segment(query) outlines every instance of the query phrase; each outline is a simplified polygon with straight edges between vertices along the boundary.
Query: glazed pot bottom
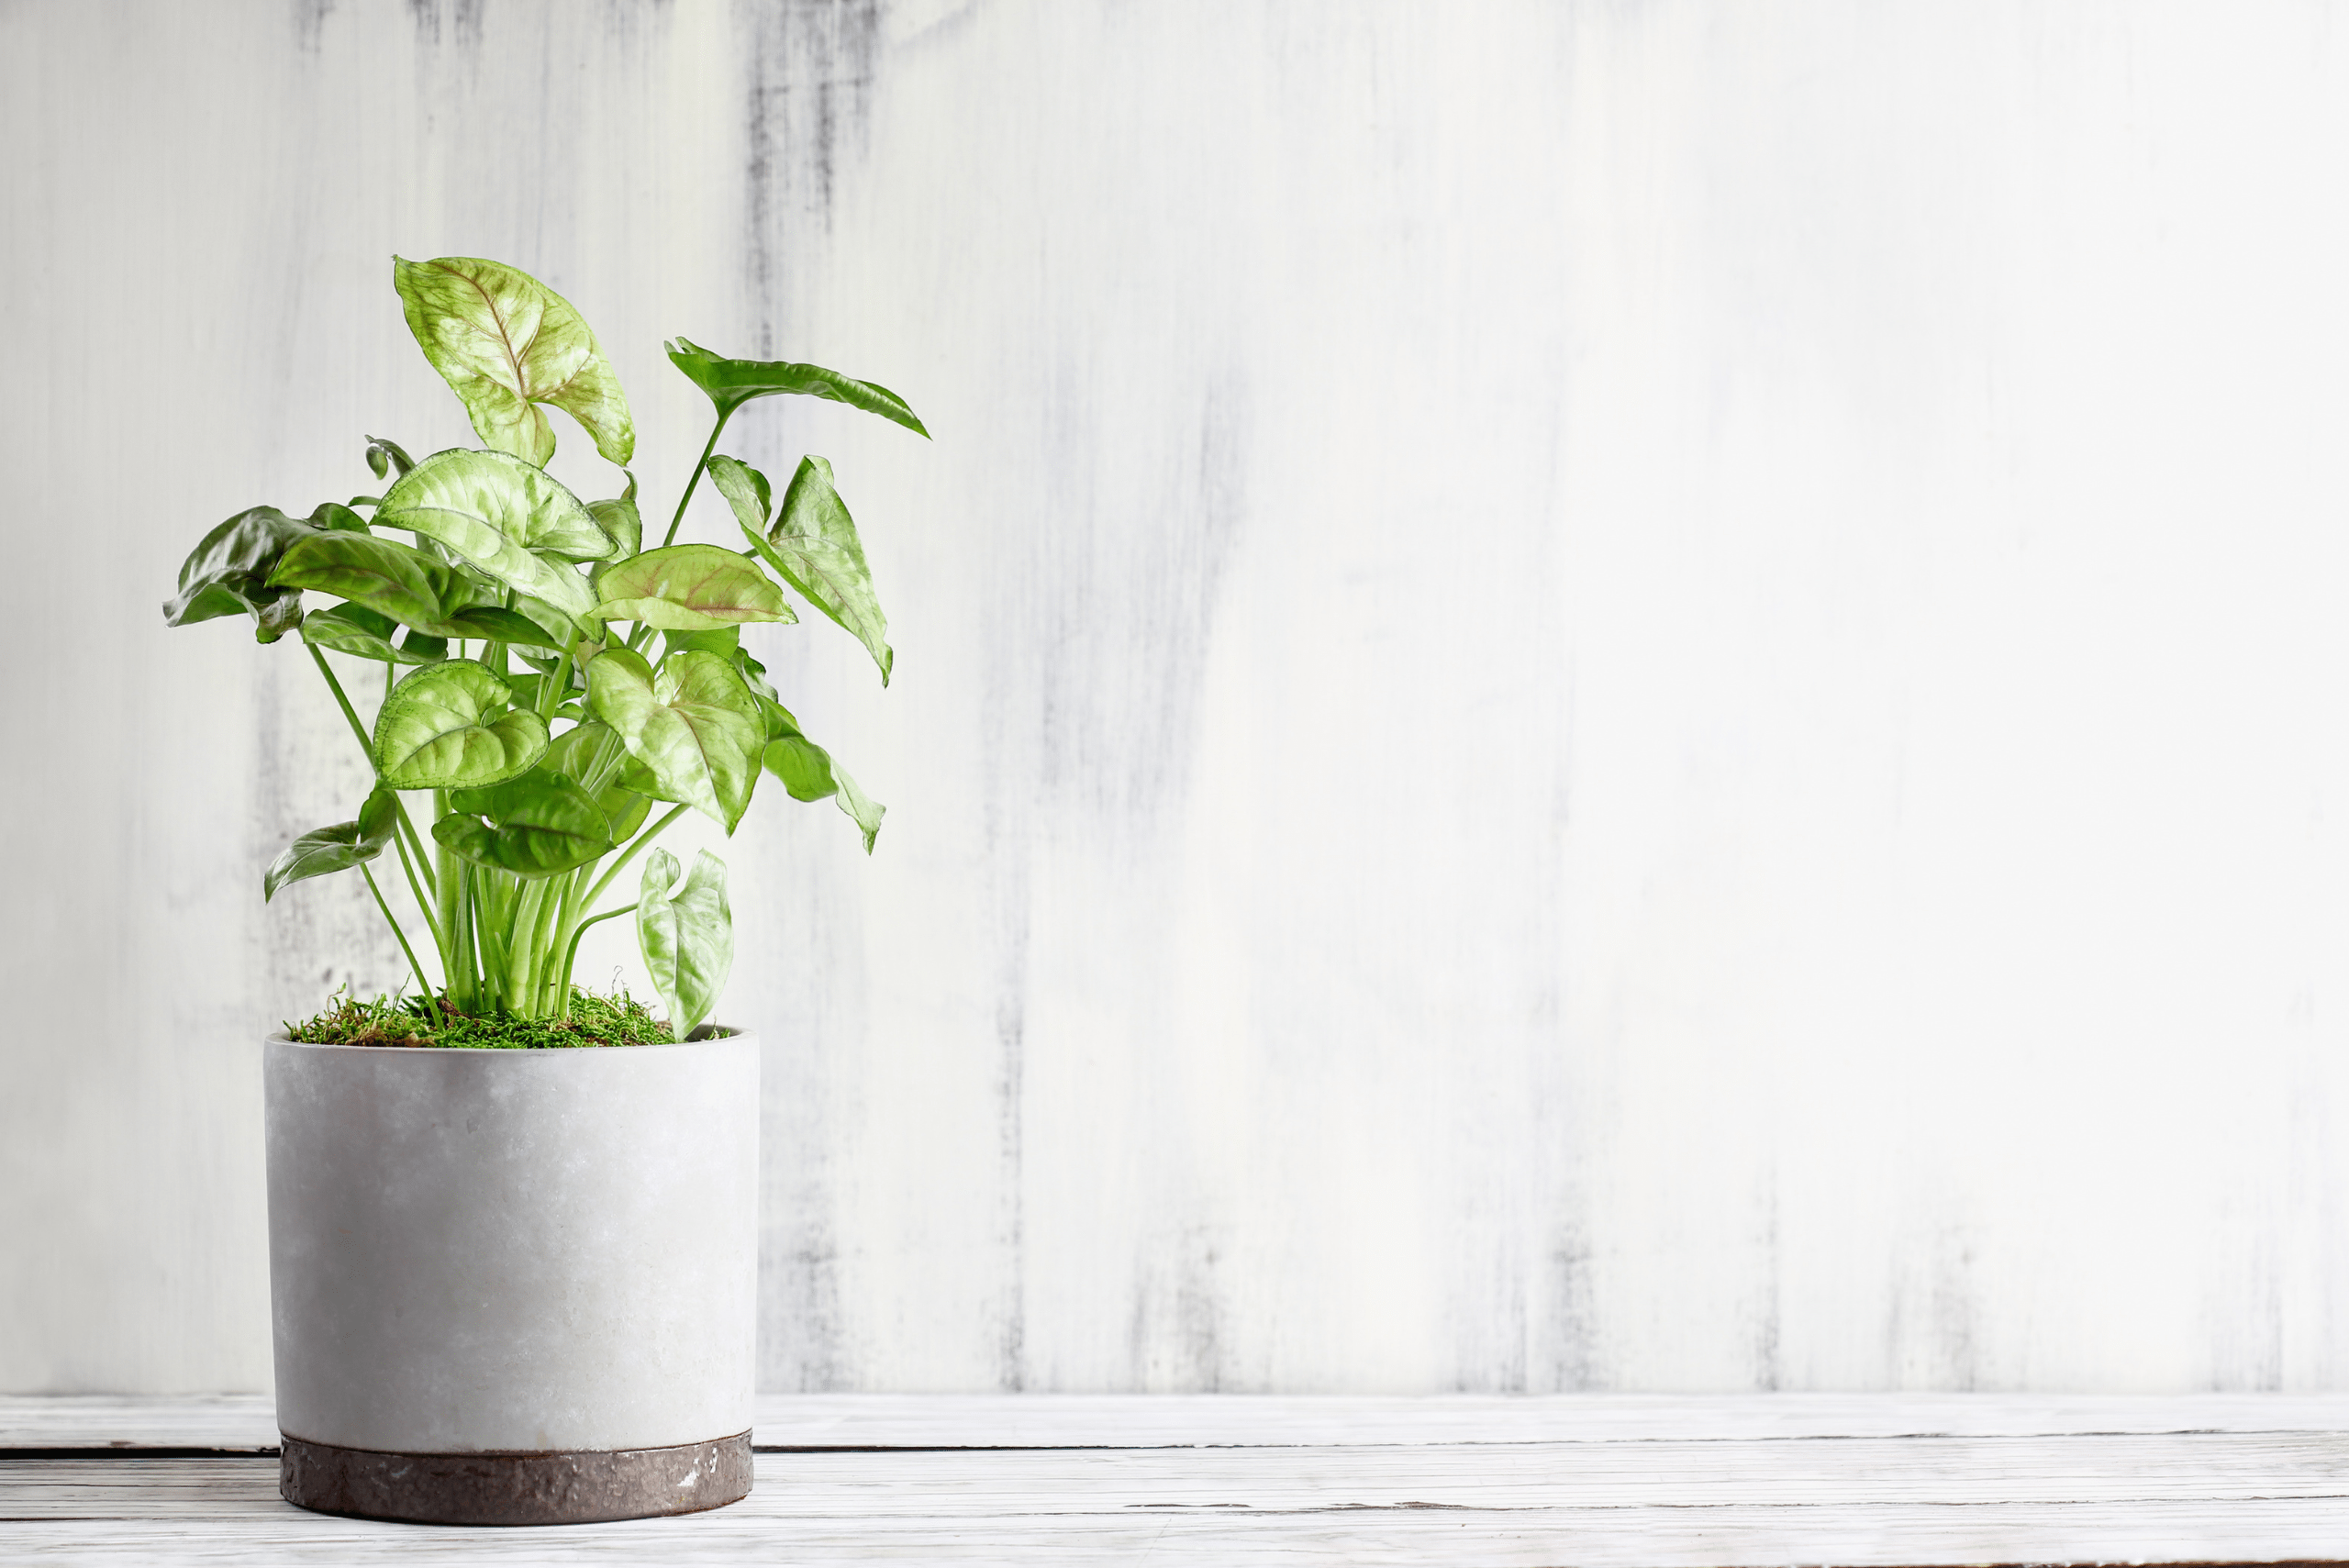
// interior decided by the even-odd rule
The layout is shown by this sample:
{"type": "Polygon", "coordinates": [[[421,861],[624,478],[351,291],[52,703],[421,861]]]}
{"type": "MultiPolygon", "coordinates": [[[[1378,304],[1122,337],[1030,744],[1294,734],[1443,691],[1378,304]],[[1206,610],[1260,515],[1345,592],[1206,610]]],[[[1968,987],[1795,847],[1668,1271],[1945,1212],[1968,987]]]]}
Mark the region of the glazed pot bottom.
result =
{"type": "Polygon", "coordinates": [[[737,1502],[751,1492],[752,1474],[751,1433],[678,1446],[618,1451],[422,1454],[358,1450],[283,1436],[280,1495],[287,1501],[312,1511],[372,1518],[448,1525],[515,1526],[592,1523],[697,1512],[737,1502]]]}

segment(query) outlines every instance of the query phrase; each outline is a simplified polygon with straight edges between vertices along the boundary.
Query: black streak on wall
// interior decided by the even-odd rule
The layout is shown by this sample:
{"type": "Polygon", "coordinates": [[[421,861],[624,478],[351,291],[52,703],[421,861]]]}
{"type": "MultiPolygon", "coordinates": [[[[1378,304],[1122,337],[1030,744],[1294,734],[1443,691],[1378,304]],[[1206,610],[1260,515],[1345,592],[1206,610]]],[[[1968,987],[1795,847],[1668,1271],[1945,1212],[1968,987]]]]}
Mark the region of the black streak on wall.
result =
{"type": "Polygon", "coordinates": [[[829,231],[837,186],[852,156],[862,150],[879,29],[879,0],[760,0],[747,7],[750,77],[747,86],[746,284],[762,357],[789,357],[788,346],[777,342],[789,325],[791,267],[829,231]]]}

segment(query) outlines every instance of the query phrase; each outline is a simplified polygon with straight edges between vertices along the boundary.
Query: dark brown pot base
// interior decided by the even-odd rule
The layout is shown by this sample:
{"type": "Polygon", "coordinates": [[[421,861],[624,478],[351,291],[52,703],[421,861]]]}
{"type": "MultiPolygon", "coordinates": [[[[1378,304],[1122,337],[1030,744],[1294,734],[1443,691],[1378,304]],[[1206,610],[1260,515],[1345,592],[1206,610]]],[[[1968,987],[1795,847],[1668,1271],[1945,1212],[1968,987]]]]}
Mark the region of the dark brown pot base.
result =
{"type": "Polygon", "coordinates": [[[697,1512],[738,1502],[751,1491],[752,1475],[751,1433],[693,1444],[640,1450],[495,1453],[411,1454],[351,1449],[283,1437],[280,1496],[296,1506],[324,1513],[434,1524],[507,1526],[576,1524],[697,1512]]]}

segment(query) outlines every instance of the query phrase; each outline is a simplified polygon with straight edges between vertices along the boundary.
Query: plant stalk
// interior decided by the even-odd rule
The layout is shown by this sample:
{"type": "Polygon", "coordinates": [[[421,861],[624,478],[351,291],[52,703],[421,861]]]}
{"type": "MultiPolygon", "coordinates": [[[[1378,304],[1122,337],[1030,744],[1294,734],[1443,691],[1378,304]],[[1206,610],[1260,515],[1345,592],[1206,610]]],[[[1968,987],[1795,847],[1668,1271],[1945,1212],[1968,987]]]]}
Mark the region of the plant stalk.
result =
{"type": "Polygon", "coordinates": [[[446,1021],[435,999],[430,983],[403,929],[390,909],[368,867],[363,863],[359,867],[378,906],[411,964],[426,1003],[437,1028],[446,1029],[446,1021]]]}
{"type": "Polygon", "coordinates": [[[723,429],[730,416],[731,409],[721,409],[718,413],[714,428],[693,473],[690,476],[662,542],[663,549],[674,543],[692,495],[723,429]]]}
{"type": "Polygon", "coordinates": [[[565,979],[564,998],[566,1012],[570,988],[568,978],[573,968],[580,940],[586,929],[597,923],[633,912],[639,906],[637,902],[627,906],[597,914],[577,924],[572,930],[563,962],[562,972],[565,979]]]}
{"type": "Polygon", "coordinates": [[[593,905],[620,871],[656,836],[689,808],[682,804],[675,806],[639,835],[605,873],[581,902],[583,906],[593,905]]]}

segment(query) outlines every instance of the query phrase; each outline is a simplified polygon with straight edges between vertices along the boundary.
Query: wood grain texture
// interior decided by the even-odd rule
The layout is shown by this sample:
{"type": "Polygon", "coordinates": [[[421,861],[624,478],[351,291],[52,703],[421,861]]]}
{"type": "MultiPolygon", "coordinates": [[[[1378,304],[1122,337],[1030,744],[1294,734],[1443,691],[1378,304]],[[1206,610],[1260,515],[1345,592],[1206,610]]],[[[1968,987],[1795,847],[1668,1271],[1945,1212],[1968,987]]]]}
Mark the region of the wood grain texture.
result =
{"type": "MultiPolygon", "coordinates": [[[[1370,1392],[1880,1388],[2317,1391],[2349,1386],[2348,1040],[2346,469],[2349,41],[2313,2],[2221,13],[2181,0],[1889,9],[1842,0],[1664,5],[821,0],[552,5],[510,0],[0,6],[0,406],[20,638],[0,711],[18,759],[5,791],[0,1074],[0,1390],[173,1392],[269,1385],[256,1039],[338,984],[387,986],[401,970],[357,886],[323,879],[261,906],[258,871],[289,836],[350,814],[364,773],[300,654],[215,625],[167,633],[153,610],[188,543],[232,510],[365,491],[362,431],[429,450],[466,434],[394,307],[388,255],[491,254],[544,275],[593,321],[636,403],[647,491],[673,495],[705,428],[661,337],[829,363],[906,394],[936,442],[835,407],[759,406],[725,444],[772,473],[820,451],[863,524],[899,659],[892,690],[827,626],[752,632],[796,712],[892,812],[872,862],[829,808],[760,810],[729,845],[740,955],[726,1008],[767,1039],[762,1378],[771,1390],[1370,1392]]],[[[567,423],[554,471],[593,495],[616,488],[567,423]]],[[[633,970],[619,921],[590,934],[584,973],[633,970]]]]}
{"type": "MultiPolygon", "coordinates": [[[[975,1395],[764,1395],[758,1400],[754,1440],[761,1449],[1023,1449],[1698,1442],[1745,1440],[2157,1437],[2299,1438],[2349,1431],[2349,1396],[2293,1395],[2097,1396],[1776,1394],[1726,1396],[1646,1395],[1356,1396],[975,1395]]],[[[167,1397],[0,1396],[0,1449],[274,1448],[277,1433],[273,1403],[263,1396],[167,1397]]]]}
{"type": "MultiPolygon", "coordinates": [[[[2319,1560],[2339,1550],[2344,1483],[2256,1496],[2147,1496],[2117,1476],[2069,1485],[2061,1502],[1988,1497],[1929,1469],[1871,1478],[1765,1465],[1742,1486],[1712,1473],[1653,1483],[1668,1458],[1605,1476],[1552,1451],[1457,1449],[1391,1450],[1175,1451],[1152,1454],[760,1455],[754,1492],[740,1506],[688,1518],[540,1531],[420,1529],[306,1516],[277,1499],[273,1459],[0,1461],[0,1549],[13,1561],[596,1561],[861,1562],[904,1560],[974,1562],[1074,1562],[1574,1563],[1611,1564],[2108,1562],[2319,1560]]],[[[2077,1452],[2015,1457],[2061,1464],[2077,1452]]]]}
{"type": "Polygon", "coordinates": [[[426,1529],[306,1516],[276,1498],[274,1460],[220,1456],[74,1458],[28,1452],[64,1437],[251,1437],[256,1400],[11,1399],[0,1402],[0,1551],[11,1561],[483,1561],[1102,1562],[1694,1564],[2280,1561],[2337,1555],[2349,1503],[2349,1408],[2340,1397],[2208,1396],[2175,1398],[1983,1396],[1449,1396],[1419,1399],[1016,1396],[769,1396],[760,1408],[760,1440],[818,1437],[843,1447],[759,1455],[756,1488],[743,1504],[692,1518],[544,1530],[426,1529]]]}

